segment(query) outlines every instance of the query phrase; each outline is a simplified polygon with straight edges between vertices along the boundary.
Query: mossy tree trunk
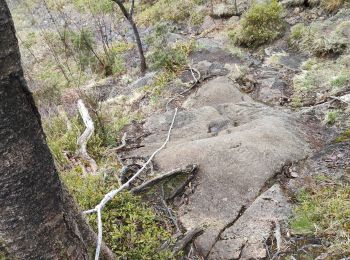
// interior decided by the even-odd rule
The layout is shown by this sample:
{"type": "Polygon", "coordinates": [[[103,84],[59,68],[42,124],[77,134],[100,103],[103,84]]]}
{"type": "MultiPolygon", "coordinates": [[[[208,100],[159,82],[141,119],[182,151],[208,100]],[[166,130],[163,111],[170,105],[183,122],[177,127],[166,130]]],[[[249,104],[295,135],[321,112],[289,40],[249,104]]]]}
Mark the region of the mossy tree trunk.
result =
{"type": "MultiPolygon", "coordinates": [[[[88,259],[94,252],[96,236],[87,224],[75,203],[61,183],[43,133],[40,117],[31,94],[24,79],[20,59],[20,55],[13,22],[5,0],[0,0],[0,251],[11,259],[88,259]]],[[[105,246],[102,251],[103,259],[111,259],[114,257],[105,246]]]]}

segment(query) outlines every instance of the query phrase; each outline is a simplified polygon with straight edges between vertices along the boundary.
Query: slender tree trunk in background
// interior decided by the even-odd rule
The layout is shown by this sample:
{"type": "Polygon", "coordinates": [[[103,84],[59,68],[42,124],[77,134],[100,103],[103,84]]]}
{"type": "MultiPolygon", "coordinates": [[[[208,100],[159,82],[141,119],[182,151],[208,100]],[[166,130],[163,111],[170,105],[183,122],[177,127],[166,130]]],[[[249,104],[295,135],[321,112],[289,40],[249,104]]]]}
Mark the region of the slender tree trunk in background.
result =
{"type": "Polygon", "coordinates": [[[129,21],[130,24],[134,33],[135,38],[137,45],[138,50],[140,59],[140,69],[142,74],[144,74],[147,68],[146,62],[143,50],[141,41],[137,27],[132,18],[129,21]]]}
{"type": "Polygon", "coordinates": [[[147,68],[147,66],[145,58],[139,33],[136,25],[133,19],[134,1],[135,0],[131,0],[131,7],[129,13],[126,9],[122,1],[123,0],[111,0],[113,1],[118,5],[126,19],[127,19],[133,31],[135,38],[139,54],[140,62],[140,70],[143,75],[146,72],[147,68]]]}
{"type": "MultiPolygon", "coordinates": [[[[87,224],[74,201],[63,186],[60,181],[41,126],[40,116],[34,103],[32,95],[28,89],[23,76],[18,45],[11,16],[5,0],[0,0],[0,251],[11,259],[88,259],[94,252],[96,236],[87,224]]],[[[111,259],[114,257],[105,246],[102,251],[103,259],[111,259]]]]}

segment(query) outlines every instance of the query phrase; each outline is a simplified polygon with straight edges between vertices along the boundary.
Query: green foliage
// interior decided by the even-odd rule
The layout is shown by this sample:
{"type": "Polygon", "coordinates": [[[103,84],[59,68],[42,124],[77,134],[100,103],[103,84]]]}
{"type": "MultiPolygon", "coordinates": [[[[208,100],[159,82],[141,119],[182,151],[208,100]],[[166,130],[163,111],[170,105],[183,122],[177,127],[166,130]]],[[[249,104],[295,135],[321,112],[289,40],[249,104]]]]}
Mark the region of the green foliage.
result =
{"type": "Polygon", "coordinates": [[[338,136],[335,138],[334,143],[340,143],[350,141],[350,129],[348,129],[346,130],[338,136]]]}
{"type": "Polygon", "coordinates": [[[261,3],[256,3],[252,5],[244,15],[240,22],[240,26],[236,29],[229,32],[229,35],[235,44],[247,47],[257,47],[261,45],[272,41],[279,37],[283,33],[285,29],[285,23],[283,17],[283,8],[276,0],[272,0],[261,3]]]}
{"type": "Polygon", "coordinates": [[[85,0],[73,0],[73,2],[74,6],[78,8],[78,10],[87,12],[88,11],[89,11],[94,14],[103,13],[109,13],[113,11],[113,5],[114,5],[113,1],[109,0],[101,0],[97,1],[85,0]]]}
{"type": "Polygon", "coordinates": [[[35,32],[29,32],[26,36],[25,40],[23,40],[22,44],[25,48],[29,49],[30,48],[37,43],[37,36],[35,32]]]}
{"type": "Polygon", "coordinates": [[[293,26],[291,30],[291,34],[289,38],[289,44],[297,49],[302,52],[319,56],[324,56],[334,54],[341,54],[344,50],[346,46],[345,42],[339,35],[338,31],[336,29],[331,35],[322,33],[321,25],[315,24],[310,26],[306,26],[302,24],[298,24],[293,26]]]}
{"type": "Polygon", "coordinates": [[[49,9],[54,11],[61,10],[66,6],[68,6],[71,2],[75,8],[79,11],[84,13],[89,12],[93,14],[105,13],[109,13],[113,11],[113,5],[114,3],[110,0],[101,0],[97,1],[85,0],[75,0],[71,1],[63,0],[46,0],[49,9]]]}
{"type": "Polygon", "coordinates": [[[134,46],[130,44],[123,42],[119,42],[121,43],[116,43],[111,46],[104,55],[103,57],[105,66],[104,71],[105,76],[112,75],[118,75],[124,73],[126,69],[125,66],[125,62],[121,55],[123,53],[134,48],[134,46]]]}
{"type": "Polygon", "coordinates": [[[330,125],[334,125],[337,121],[339,118],[341,114],[341,110],[330,110],[332,111],[328,111],[325,117],[325,120],[326,124],[330,125]]]}
{"type": "Polygon", "coordinates": [[[148,58],[150,65],[153,69],[164,69],[170,71],[176,71],[180,69],[188,63],[188,57],[190,53],[195,48],[194,41],[184,42],[176,42],[172,44],[168,44],[166,40],[167,38],[168,32],[167,28],[165,24],[158,24],[155,28],[154,33],[146,41],[152,46],[152,50],[148,58]]]}
{"type": "Polygon", "coordinates": [[[293,78],[293,86],[294,90],[293,97],[294,103],[298,103],[301,105],[304,103],[315,103],[318,94],[336,95],[338,93],[342,91],[349,85],[350,77],[350,73],[348,63],[349,56],[344,55],[339,57],[337,60],[327,60],[315,58],[311,58],[304,63],[302,67],[303,71],[293,78]]]}
{"type": "Polygon", "coordinates": [[[310,191],[303,191],[299,194],[298,199],[299,203],[294,210],[294,216],[291,222],[292,233],[321,237],[327,240],[331,244],[327,249],[328,253],[334,257],[339,256],[345,256],[350,254],[350,242],[349,238],[350,230],[350,185],[331,182],[331,184],[327,184],[326,186],[318,185],[316,190],[310,191]]]}
{"type": "MultiPolygon", "coordinates": [[[[77,150],[77,139],[85,129],[82,121],[79,117],[75,117],[71,119],[66,119],[61,116],[55,116],[43,121],[43,127],[47,137],[47,141],[52,153],[56,163],[60,169],[64,169],[70,165],[68,158],[74,156],[77,150]],[[71,127],[72,128],[68,129],[66,120],[70,120],[71,127]]],[[[103,158],[104,152],[106,148],[104,141],[105,139],[102,131],[100,127],[96,127],[95,132],[87,144],[87,149],[89,154],[98,162],[103,158]]]]}
{"type": "Polygon", "coordinates": [[[141,23],[146,25],[159,23],[159,21],[166,22],[181,22],[188,21],[194,25],[202,23],[204,16],[203,12],[197,11],[195,6],[198,4],[198,0],[179,0],[175,1],[169,0],[157,0],[154,4],[150,6],[146,6],[142,12],[137,16],[137,20],[141,23]]]}
{"type": "MultiPolygon", "coordinates": [[[[164,250],[158,250],[164,242],[170,239],[170,233],[165,229],[153,210],[151,209],[137,197],[133,196],[126,192],[119,194],[107,204],[102,213],[103,227],[103,234],[104,240],[117,256],[118,259],[173,259],[171,252],[164,250]]],[[[62,173],[61,176],[71,192],[75,197],[79,204],[84,209],[90,209],[97,205],[106,193],[113,189],[117,188],[117,180],[112,177],[108,180],[103,180],[101,176],[91,176],[93,175],[81,176],[81,168],[77,167],[71,171],[62,173]]],[[[90,225],[96,230],[97,229],[96,220],[96,216],[92,214],[88,216],[90,225]]]]}

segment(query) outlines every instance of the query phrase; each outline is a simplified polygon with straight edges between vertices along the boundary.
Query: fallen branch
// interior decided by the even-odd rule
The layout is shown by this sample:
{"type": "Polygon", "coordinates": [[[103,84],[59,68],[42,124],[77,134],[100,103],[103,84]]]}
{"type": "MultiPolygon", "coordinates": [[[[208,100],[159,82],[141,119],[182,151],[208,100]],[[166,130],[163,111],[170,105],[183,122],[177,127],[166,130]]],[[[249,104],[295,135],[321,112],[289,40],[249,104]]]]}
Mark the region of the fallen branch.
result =
{"type": "Polygon", "coordinates": [[[194,179],[195,175],[195,171],[193,171],[191,175],[189,175],[187,179],[180,185],[179,185],[177,189],[172,192],[166,200],[168,201],[172,201],[175,197],[182,193],[188,184],[194,179]]]}
{"type": "Polygon", "coordinates": [[[279,221],[277,219],[273,222],[275,222],[275,229],[274,234],[276,241],[276,247],[277,251],[276,252],[271,259],[273,260],[274,259],[280,254],[281,250],[282,239],[281,236],[281,229],[279,221]]]}
{"type": "Polygon", "coordinates": [[[191,81],[188,83],[182,83],[188,87],[187,89],[178,94],[174,97],[169,100],[166,104],[166,109],[168,112],[168,108],[169,104],[179,96],[182,96],[188,92],[200,82],[201,78],[202,77],[200,71],[189,65],[188,66],[188,70],[190,71],[193,78],[193,81],[191,81]],[[195,72],[198,76],[197,78],[195,74],[195,72]]]}
{"type": "Polygon", "coordinates": [[[189,174],[193,173],[194,170],[198,168],[197,165],[193,164],[187,166],[183,168],[178,168],[164,174],[158,176],[148,181],[147,181],[140,185],[131,189],[131,192],[136,194],[142,192],[146,190],[160,182],[168,178],[176,176],[182,174],[189,174]]]}
{"type": "Polygon", "coordinates": [[[181,232],[178,223],[177,219],[174,215],[171,208],[169,208],[164,198],[164,188],[162,183],[161,188],[161,194],[160,198],[162,203],[166,210],[170,219],[171,219],[173,223],[176,228],[177,232],[181,232]]]}
{"type": "Polygon", "coordinates": [[[175,254],[179,252],[185,248],[191,241],[203,233],[203,228],[199,227],[197,227],[187,232],[181,240],[177,241],[174,247],[173,252],[175,254]]]}
{"type": "Polygon", "coordinates": [[[102,223],[101,212],[105,205],[112,199],[120,192],[125,189],[129,187],[132,181],[134,181],[143,171],[147,166],[153,159],[157,153],[158,153],[165,147],[169,140],[170,139],[171,131],[173,127],[177,113],[177,109],[176,107],[174,114],[170,127],[168,131],[167,137],[165,141],[149,158],[142,168],[137,171],[129,180],[117,189],[113,190],[106,194],[99,204],[94,208],[83,212],[86,214],[97,213],[98,227],[98,237],[96,251],[95,256],[95,260],[98,260],[99,258],[100,251],[102,242],[102,223]]]}
{"type": "Polygon", "coordinates": [[[81,116],[86,127],[86,128],[82,135],[78,138],[77,143],[79,147],[78,151],[77,152],[80,157],[84,160],[88,162],[92,171],[93,174],[96,174],[97,170],[97,165],[95,161],[92,157],[90,157],[87,151],[87,143],[93,134],[94,132],[94,124],[89,114],[88,110],[81,99],[79,99],[77,104],[79,112],[81,116]]]}

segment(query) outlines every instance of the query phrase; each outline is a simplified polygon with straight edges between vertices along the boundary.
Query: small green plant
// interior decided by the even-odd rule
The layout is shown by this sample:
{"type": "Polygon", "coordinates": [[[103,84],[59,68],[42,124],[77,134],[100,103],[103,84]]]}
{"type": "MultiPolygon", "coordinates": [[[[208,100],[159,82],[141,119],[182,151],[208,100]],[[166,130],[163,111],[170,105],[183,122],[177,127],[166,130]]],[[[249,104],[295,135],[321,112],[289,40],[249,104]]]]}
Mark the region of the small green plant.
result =
{"type": "Polygon", "coordinates": [[[350,254],[350,242],[349,238],[350,230],[350,186],[347,184],[343,184],[332,181],[332,184],[322,185],[317,185],[317,190],[307,191],[301,191],[298,197],[298,203],[294,210],[294,216],[291,221],[291,227],[294,234],[301,234],[305,236],[314,236],[325,239],[329,242],[330,246],[326,248],[327,252],[330,256],[335,257],[346,256],[350,254]]]}
{"type": "Polygon", "coordinates": [[[333,61],[317,58],[312,58],[306,61],[302,66],[303,71],[299,74],[295,75],[293,79],[293,100],[299,100],[300,106],[304,103],[316,103],[318,94],[335,95],[344,90],[349,85],[350,73],[346,61],[348,57],[346,54],[333,61]]]}
{"type": "Polygon", "coordinates": [[[31,32],[27,34],[25,39],[22,43],[24,47],[28,49],[35,45],[36,44],[38,39],[37,40],[37,36],[35,32],[31,32]]]}
{"type": "Polygon", "coordinates": [[[343,23],[332,25],[332,31],[327,33],[324,32],[329,30],[326,28],[329,27],[329,23],[320,23],[316,22],[308,26],[301,24],[294,25],[291,29],[291,33],[289,37],[289,45],[297,49],[301,52],[318,56],[337,55],[342,54],[347,46],[346,40],[342,34],[343,23]]]}
{"type": "Polygon", "coordinates": [[[122,42],[118,43],[116,43],[111,45],[107,51],[107,52],[103,54],[104,69],[104,73],[106,76],[113,75],[119,75],[125,72],[126,68],[125,67],[125,62],[122,56],[121,55],[127,51],[131,50],[134,46],[130,44],[122,42]]]}
{"type": "Polygon", "coordinates": [[[153,34],[148,38],[147,42],[152,46],[152,50],[148,58],[152,68],[155,69],[163,69],[174,72],[180,69],[188,63],[188,57],[190,53],[194,50],[195,46],[193,41],[183,42],[176,42],[173,44],[168,44],[166,40],[167,38],[168,32],[167,28],[165,24],[157,25],[153,34]]]}
{"type": "Polygon", "coordinates": [[[332,79],[330,83],[332,87],[341,88],[345,86],[346,86],[346,85],[349,81],[349,75],[345,75],[347,74],[343,75],[339,75],[333,79],[332,79]]]}
{"type": "Polygon", "coordinates": [[[337,136],[333,142],[335,143],[339,143],[346,142],[350,141],[350,129],[348,129],[344,131],[338,136],[337,136]]]}
{"type": "MultiPolygon", "coordinates": [[[[118,259],[174,259],[172,253],[167,250],[159,250],[162,244],[170,239],[170,234],[165,228],[153,210],[139,198],[134,196],[127,192],[124,192],[119,194],[107,204],[102,213],[103,229],[104,240],[109,247],[116,255],[118,259]]],[[[107,192],[118,187],[116,179],[112,176],[105,181],[102,176],[94,176],[92,175],[82,176],[82,171],[80,167],[76,167],[70,171],[61,173],[61,177],[70,191],[75,197],[80,206],[84,209],[90,209],[97,205],[107,192]]],[[[89,224],[97,231],[96,216],[92,214],[88,216],[89,224]]]]}
{"type": "Polygon", "coordinates": [[[252,5],[244,15],[242,19],[238,28],[234,30],[229,32],[229,35],[235,44],[240,45],[247,47],[257,47],[261,45],[272,41],[279,37],[283,33],[285,29],[285,23],[283,17],[283,8],[276,0],[273,0],[262,3],[256,3],[252,5]]]}
{"type": "Polygon", "coordinates": [[[332,111],[328,111],[325,117],[325,123],[329,125],[334,125],[337,121],[339,118],[341,114],[341,111],[339,110],[330,110],[332,111]]]}

